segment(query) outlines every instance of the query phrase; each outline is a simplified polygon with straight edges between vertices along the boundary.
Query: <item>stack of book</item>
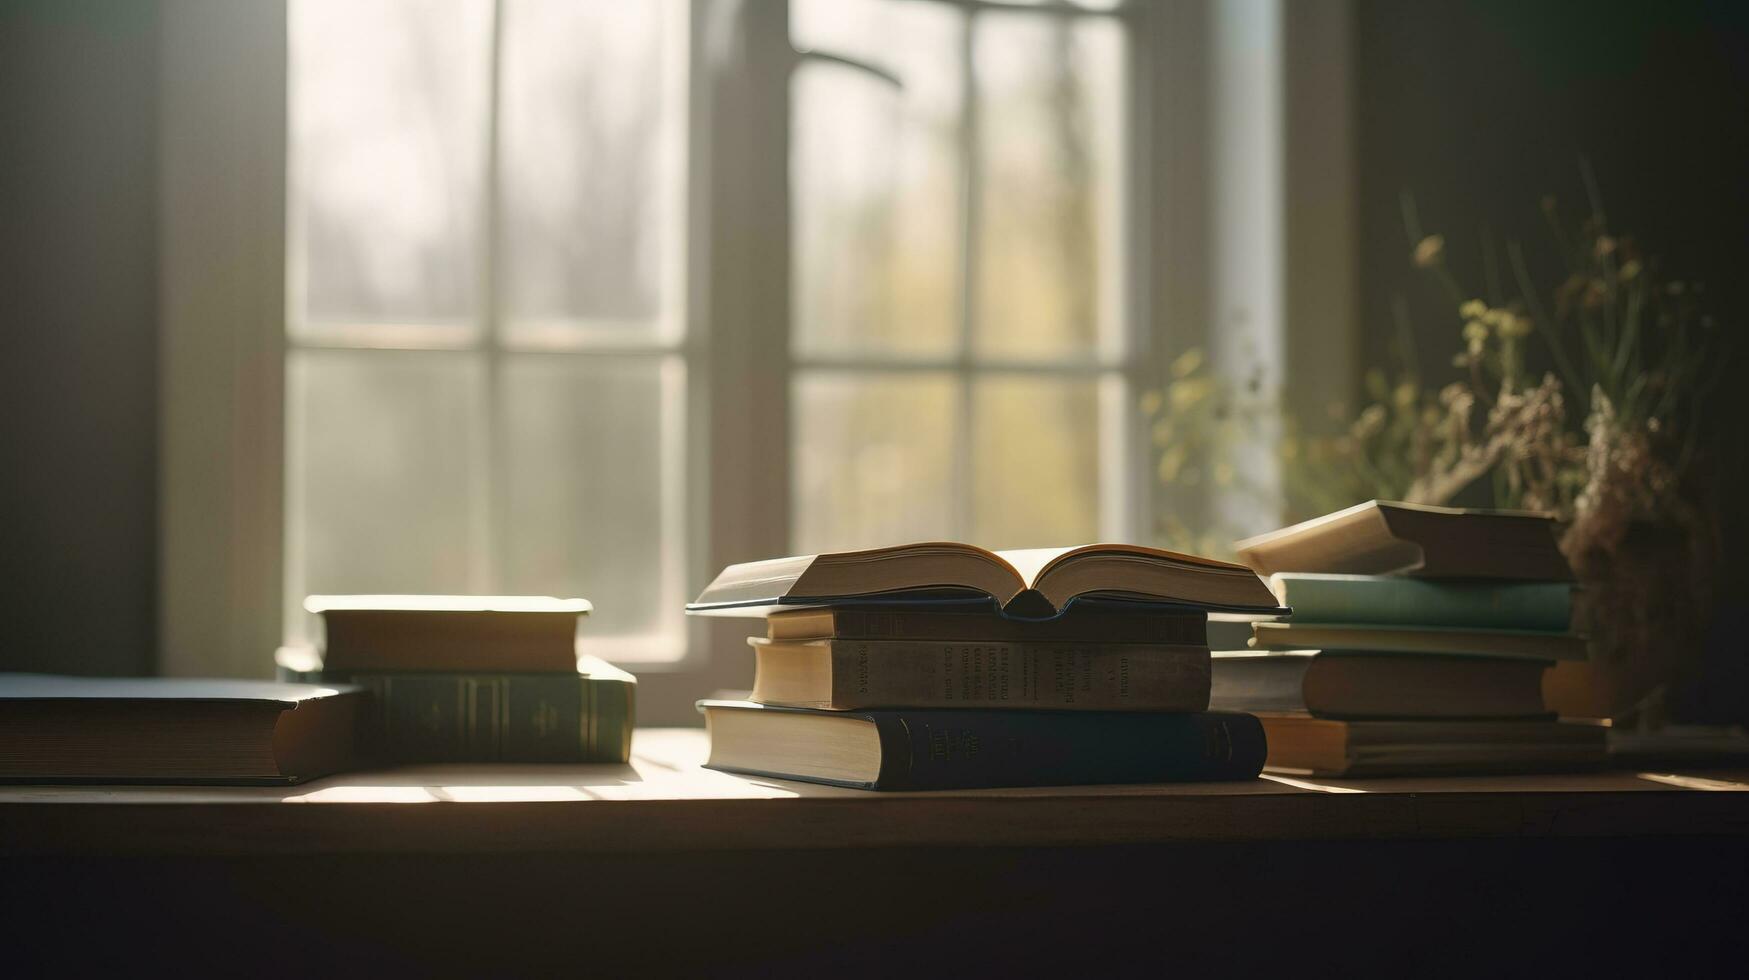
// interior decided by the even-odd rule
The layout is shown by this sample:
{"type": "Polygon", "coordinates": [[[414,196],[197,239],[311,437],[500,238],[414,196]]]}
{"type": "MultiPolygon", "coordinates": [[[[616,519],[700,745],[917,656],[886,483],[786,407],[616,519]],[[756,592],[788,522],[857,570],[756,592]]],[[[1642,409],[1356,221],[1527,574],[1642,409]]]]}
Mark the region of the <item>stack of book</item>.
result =
{"type": "Polygon", "coordinates": [[[1273,615],[1279,606],[1259,577],[1243,566],[1125,545],[995,553],[964,544],[935,543],[861,552],[779,559],[729,566],[687,609],[694,614],[764,616],[767,636],[752,638],[756,671],[750,700],[700,702],[711,736],[711,768],[872,789],[932,789],[1254,778],[1266,752],[1261,727],[1246,713],[1209,712],[1208,614],[1273,615]]]}
{"type": "Polygon", "coordinates": [[[1459,510],[1374,501],[1238,544],[1240,558],[1269,578],[1279,602],[1292,608],[1291,620],[1255,623],[1249,651],[1214,653],[1212,703],[1218,708],[1257,711],[1268,734],[1270,770],[1325,776],[1544,771],[1600,765],[1606,761],[1606,729],[1598,725],[1559,722],[1544,702],[1544,675],[1556,662],[1584,660],[1586,641],[1570,632],[1574,579],[1546,517],[1532,514],[1459,510]]]}
{"type": "Polygon", "coordinates": [[[629,756],[635,705],[635,678],[595,658],[576,654],[578,620],[591,609],[587,600],[537,597],[385,596],[310,596],[305,608],[322,616],[324,639],[319,651],[281,650],[277,660],[282,681],[355,685],[372,695],[365,723],[365,743],[374,757],[390,762],[625,762],[629,756]]]}

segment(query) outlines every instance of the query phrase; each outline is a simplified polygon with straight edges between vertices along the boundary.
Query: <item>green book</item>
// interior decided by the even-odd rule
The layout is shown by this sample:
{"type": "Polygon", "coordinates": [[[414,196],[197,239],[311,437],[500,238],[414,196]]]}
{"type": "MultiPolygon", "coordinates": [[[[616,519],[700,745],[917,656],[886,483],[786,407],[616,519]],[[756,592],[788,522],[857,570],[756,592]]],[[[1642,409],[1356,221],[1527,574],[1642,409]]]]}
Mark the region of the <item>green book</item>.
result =
{"type": "Polygon", "coordinates": [[[1270,585],[1283,605],[1291,607],[1294,623],[1386,625],[1556,631],[1568,630],[1572,614],[1573,585],[1566,582],[1439,581],[1404,577],[1290,572],[1271,575],[1270,585]]]}
{"type": "Polygon", "coordinates": [[[497,673],[325,671],[281,657],[280,679],[322,683],[350,683],[364,688],[373,695],[365,727],[372,752],[393,762],[625,763],[628,759],[635,714],[635,677],[592,657],[582,657],[576,673],[497,673]]]}

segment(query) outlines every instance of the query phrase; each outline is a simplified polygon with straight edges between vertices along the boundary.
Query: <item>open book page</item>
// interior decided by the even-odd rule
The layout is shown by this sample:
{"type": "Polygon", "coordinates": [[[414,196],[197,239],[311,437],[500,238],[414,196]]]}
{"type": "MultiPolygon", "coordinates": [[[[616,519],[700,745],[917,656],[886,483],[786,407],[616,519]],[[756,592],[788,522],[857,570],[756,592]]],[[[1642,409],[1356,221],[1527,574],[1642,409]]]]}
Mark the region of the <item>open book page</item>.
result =
{"type": "Polygon", "coordinates": [[[1065,561],[1093,555],[1146,560],[1150,562],[1164,561],[1189,566],[1229,570],[1245,568],[1228,562],[1140,545],[1115,543],[1102,543],[1068,548],[1023,550],[997,552],[1000,556],[1016,567],[1029,587],[1037,588],[1039,578],[1065,561]]]}
{"type": "Polygon", "coordinates": [[[1079,549],[1073,548],[1039,548],[1001,551],[994,553],[1013,567],[1027,588],[1035,588],[1038,576],[1053,560],[1079,549]]]}

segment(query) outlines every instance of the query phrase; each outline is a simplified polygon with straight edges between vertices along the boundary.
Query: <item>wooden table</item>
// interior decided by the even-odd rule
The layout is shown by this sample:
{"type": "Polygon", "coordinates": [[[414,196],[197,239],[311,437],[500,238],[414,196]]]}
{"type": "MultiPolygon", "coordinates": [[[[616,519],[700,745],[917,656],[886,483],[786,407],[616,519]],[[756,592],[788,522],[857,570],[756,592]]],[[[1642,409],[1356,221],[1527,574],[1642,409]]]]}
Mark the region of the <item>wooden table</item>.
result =
{"type": "MultiPolygon", "coordinates": [[[[1550,922],[1655,938],[1652,919],[1688,930],[1741,911],[1749,889],[1749,772],[1605,772],[1556,776],[1339,781],[1270,777],[1243,783],[878,794],[701,770],[706,743],[700,730],[642,730],[630,766],[525,767],[433,766],[339,776],[294,787],[0,787],[0,850],[8,896],[41,913],[49,902],[76,902],[80,929],[104,914],[154,934],[192,914],[233,938],[292,940],[327,965],[479,969],[612,962],[624,968],[846,968],[959,955],[968,969],[1041,967],[1063,952],[1065,967],[1110,954],[1109,966],[1135,965],[1160,934],[1225,957],[1265,955],[1361,931],[1400,968],[1403,940],[1412,952],[1478,916],[1491,922],[1506,908],[1518,943],[1550,922]],[[1244,944],[1250,922],[1274,909],[1268,932],[1290,944],[1244,944]],[[614,944],[572,947],[610,922],[614,944]],[[1619,929],[1605,925],[1638,901],[1656,911],[1634,910],[1619,929]]],[[[52,915],[32,935],[59,935],[52,915]]]]}
{"type": "Polygon", "coordinates": [[[903,793],[878,793],[726,774],[700,768],[708,749],[702,730],[640,730],[630,766],[424,766],[338,776],[292,787],[162,787],[0,786],[0,854],[219,854],[591,852],[893,847],[1064,846],[1232,841],[1749,834],[1749,772],[1602,772],[1570,775],[1334,780],[1273,776],[1247,782],[903,793]]]}

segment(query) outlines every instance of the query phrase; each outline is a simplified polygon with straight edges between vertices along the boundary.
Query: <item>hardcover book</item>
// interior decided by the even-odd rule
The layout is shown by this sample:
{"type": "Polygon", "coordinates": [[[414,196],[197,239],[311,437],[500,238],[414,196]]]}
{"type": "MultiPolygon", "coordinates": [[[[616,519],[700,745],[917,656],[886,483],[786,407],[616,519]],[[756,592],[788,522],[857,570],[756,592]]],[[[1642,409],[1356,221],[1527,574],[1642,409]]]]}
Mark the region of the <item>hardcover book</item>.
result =
{"type": "Polygon", "coordinates": [[[304,601],[306,610],[320,614],[324,627],[323,660],[327,669],[347,671],[415,671],[490,672],[571,671],[577,662],[576,635],[579,618],[592,609],[588,600],[530,596],[349,595],[343,596],[311,595],[304,601]]]}
{"type": "Polygon", "coordinates": [[[1050,620],[1014,620],[987,610],[958,612],[924,608],[884,608],[877,606],[823,607],[775,612],[767,618],[767,635],[773,640],[849,639],[854,640],[950,640],[1000,642],[1089,642],[1207,646],[1207,616],[1201,612],[1172,612],[1087,601],[1073,603],[1065,614],[1050,620]]]}
{"type": "Polygon", "coordinates": [[[1585,638],[1569,634],[1519,630],[1475,630],[1366,625],[1301,623],[1295,622],[1252,623],[1251,648],[1265,650],[1321,649],[1327,651],[1362,651],[1410,654],[1443,654],[1527,658],[1544,661],[1583,660],[1588,655],[1585,638]]]}
{"type": "Polygon", "coordinates": [[[1335,777],[1553,772],[1601,767],[1607,762],[1607,727],[1550,721],[1342,721],[1263,713],[1259,718],[1268,738],[1268,770],[1288,774],[1335,777]]]}
{"type": "Polygon", "coordinates": [[[285,784],[353,768],[366,695],[356,687],[227,680],[85,678],[26,674],[0,674],[0,780],[11,782],[198,783],[285,784]]]}
{"type": "Polygon", "coordinates": [[[1323,653],[1316,651],[1288,651],[1271,653],[1219,652],[1212,654],[1210,707],[1215,710],[1292,713],[1339,719],[1487,719],[1552,717],[1542,697],[1542,682],[1548,663],[1536,660],[1480,657],[1323,653]]]}
{"type": "Polygon", "coordinates": [[[1240,560],[1264,575],[1281,572],[1316,572],[1362,574],[1400,574],[1431,578],[1468,578],[1547,581],[1572,581],[1573,572],[1558,547],[1552,519],[1548,515],[1524,512],[1458,509],[1375,500],[1287,528],[1238,542],[1236,547],[1240,560]]]}
{"type": "Polygon", "coordinates": [[[1089,711],[1204,711],[1209,705],[1209,653],[1206,647],[1120,644],[880,640],[828,640],[785,642],[752,638],[757,664],[752,701],[833,710],[886,707],[929,708],[1026,708],[1089,711]]]}
{"type": "Polygon", "coordinates": [[[1572,620],[1574,585],[1566,582],[1519,582],[1464,580],[1433,581],[1408,577],[1294,572],[1272,574],[1269,586],[1283,605],[1292,607],[1294,623],[1357,624],[1528,630],[1565,632],[1572,620]]]}
{"type": "Polygon", "coordinates": [[[875,790],[925,790],[1255,779],[1267,753],[1262,729],[1254,716],[1232,713],[1175,714],[901,709],[842,713],[760,705],[742,701],[700,701],[712,742],[708,767],[733,772],[875,790]]]}
{"type": "Polygon", "coordinates": [[[1101,544],[1074,548],[992,552],[969,544],[934,542],[865,551],[780,558],[728,566],[686,610],[699,614],[763,616],[795,606],[837,606],[859,603],[959,602],[971,609],[993,605],[1005,615],[1021,619],[1051,619],[1065,612],[1073,601],[1084,599],[1128,601],[1242,615],[1277,615],[1285,612],[1258,576],[1244,566],[1135,545],[1101,544]]]}
{"type": "Polygon", "coordinates": [[[280,656],[282,677],[354,684],[372,696],[363,727],[367,749],[378,758],[399,763],[430,762],[622,763],[628,760],[635,717],[635,677],[593,657],[582,657],[576,669],[560,673],[480,673],[352,671],[320,669],[287,653],[280,656]]]}

